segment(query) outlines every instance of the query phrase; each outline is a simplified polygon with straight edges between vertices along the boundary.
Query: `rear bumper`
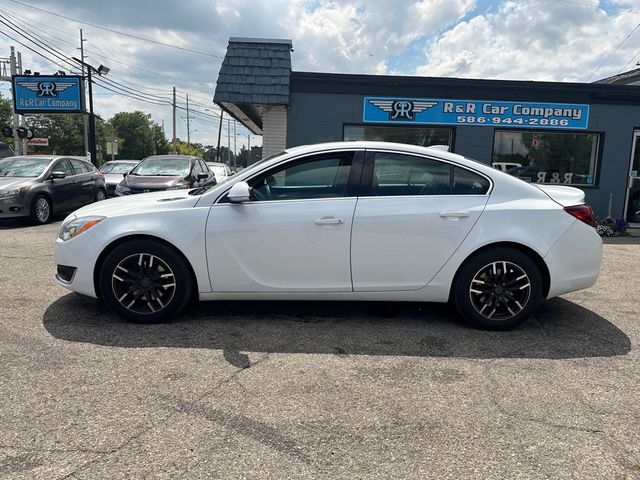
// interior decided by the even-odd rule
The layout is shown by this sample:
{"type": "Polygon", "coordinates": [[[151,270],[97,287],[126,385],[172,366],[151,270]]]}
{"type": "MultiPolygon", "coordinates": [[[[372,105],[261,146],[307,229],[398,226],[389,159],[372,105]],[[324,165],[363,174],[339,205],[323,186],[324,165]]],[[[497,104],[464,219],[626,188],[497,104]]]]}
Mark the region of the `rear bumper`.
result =
{"type": "Polygon", "coordinates": [[[578,220],[577,220],[554,245],[544,258],[550,273],[550,287],[547,299],[563,294],[591,287],[595,284],[600,273],[602,257],[602,239],[593,228],[578,220]]]}

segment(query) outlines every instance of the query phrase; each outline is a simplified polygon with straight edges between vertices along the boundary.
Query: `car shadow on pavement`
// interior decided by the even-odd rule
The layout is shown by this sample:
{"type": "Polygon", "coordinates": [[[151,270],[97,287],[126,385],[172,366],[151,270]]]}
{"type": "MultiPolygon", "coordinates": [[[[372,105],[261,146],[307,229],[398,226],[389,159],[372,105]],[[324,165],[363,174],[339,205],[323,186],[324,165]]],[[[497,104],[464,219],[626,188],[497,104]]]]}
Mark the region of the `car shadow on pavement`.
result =
{"type": "Polygon", "coordinates": [[[631,343],[627,335],[603,317],[568,300],[559,298],[544,302],[530,319],[514,331],[492,332],[473,329],[462,323],[450,307],[442,304],[355,302],[251,302],[247,301],[194,303],[175,322],[153,325],[131,324],[108,312],[103,304],[74,294],[67,294],[51,304],[43,315],[43,325],[53,337],[68,341],[127,348],[161,347],[180,348],[201,348],[222,350],[228,362],[239,367],[249,366],[245,352],[288,353],[317,353],[343,355],[381,355],[486,358],[541,358],[558,359],[625,355],[630,351],[631,343]]]}

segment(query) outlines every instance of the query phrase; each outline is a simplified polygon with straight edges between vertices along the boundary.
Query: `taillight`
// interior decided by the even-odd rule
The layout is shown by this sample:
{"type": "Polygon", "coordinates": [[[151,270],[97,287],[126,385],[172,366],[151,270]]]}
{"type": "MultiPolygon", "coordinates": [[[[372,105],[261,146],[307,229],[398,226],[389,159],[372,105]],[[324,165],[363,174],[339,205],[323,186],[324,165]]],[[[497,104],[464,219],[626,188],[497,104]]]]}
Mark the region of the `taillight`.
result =
{"type": "Polygon", "coordinates": [[[583,204],[584,205],[578,205],[566,207],[564,209],[565,211],[573,216],[578,219],[594,228],[598,227],[597,226],[595,216],[591,207],[583,204]]]}

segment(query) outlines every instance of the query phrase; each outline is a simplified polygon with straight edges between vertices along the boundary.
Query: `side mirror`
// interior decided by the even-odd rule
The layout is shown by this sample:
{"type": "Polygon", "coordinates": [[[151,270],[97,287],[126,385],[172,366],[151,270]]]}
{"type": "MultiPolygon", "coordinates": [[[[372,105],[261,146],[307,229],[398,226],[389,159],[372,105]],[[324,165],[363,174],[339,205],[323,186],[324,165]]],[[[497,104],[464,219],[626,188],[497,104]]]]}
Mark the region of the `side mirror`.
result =
{"type": "Polygon", "coordinates": [[[52,180],[58,179],[62,179],[66,178],[66,174],[64,172],[58,171],[54,171],[50,174],[49,178],[52,180]]]}
{"type": "Polygon", "coordinates": [[[250,201],[250,189],[248,184],[244,180],[239,182],[235,183],[229,191],[227,197],[231,203],[242,203],[250,201]]]}
{"type": "Polygon", "coordinates": [[[123,174],[123,178],[127,176],[129,172],[124,172],[123,174]]]}
{"type": "Polygon", "coordinates": [[[199,181],[204,180],[210,177],[209,176],[209,175],[205,173],[199,173],[197,176],[197,180],[199,181]]]}

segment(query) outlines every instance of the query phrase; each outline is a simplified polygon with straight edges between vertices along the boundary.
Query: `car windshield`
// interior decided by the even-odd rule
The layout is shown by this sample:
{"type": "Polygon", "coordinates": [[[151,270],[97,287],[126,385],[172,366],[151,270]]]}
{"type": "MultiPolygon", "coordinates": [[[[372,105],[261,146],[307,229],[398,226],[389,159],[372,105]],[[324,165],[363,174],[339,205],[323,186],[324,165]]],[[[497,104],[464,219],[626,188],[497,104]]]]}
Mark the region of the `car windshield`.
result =
{"type": "Polygon", "coordinates": [[[130,173],[131,175],[148,176],[178,176],[183,177],[188,176],[190,169],[190,160],[187,158],[165,157],[150,157],[139,163],[130,173]]]}
{"type": "Polygon", "coordinates": [[[130,172],[137,162],[121,163],[116,163],[108,162],[100,167],[99,171],[106,174],[122,174],[130,172]]]}
{"type": "Polygon", "coordinates": [[[46,158],[28,157],[13,157],[0,160],[0,177],[39,177],[45,170],[50,162],[50,159],[46,158]]]}

